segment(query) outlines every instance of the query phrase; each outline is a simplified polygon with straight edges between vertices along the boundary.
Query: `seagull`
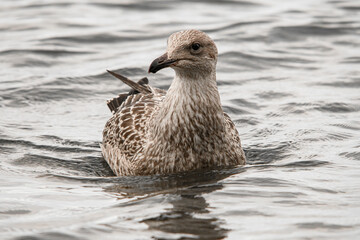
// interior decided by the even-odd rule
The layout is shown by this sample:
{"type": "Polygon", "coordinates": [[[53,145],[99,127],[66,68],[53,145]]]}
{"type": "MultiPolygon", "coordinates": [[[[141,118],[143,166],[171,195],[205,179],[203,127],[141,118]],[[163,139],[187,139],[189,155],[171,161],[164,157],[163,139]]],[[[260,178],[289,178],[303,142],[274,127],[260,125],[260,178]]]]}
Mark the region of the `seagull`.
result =
{"type": "Polygon", "coordinates": [[[115,98],[108,100],[107,104],[113,115],[107,122],[103,131],[103,140],[101,146],[103,157],[117,176],[152,175],[161,175],[239,165],[244,165],[246,161],[244,152],[242,148],[238,131],[228,115],[223,111],[216,82],[216,67],[218,52],[215,43],[208,35],[201,31],[192,29],[174,33],[169,36],[166,53],[153,61],[149,68],[149,73],[155,73],[162,69],[169,67],[175,71],[175,76],[167,92],[163,90],[150,86],[147,77],[136,82],[114,72],[108,70],[108,72],[132,88],[129,93],[121,94],[115,98]]]}

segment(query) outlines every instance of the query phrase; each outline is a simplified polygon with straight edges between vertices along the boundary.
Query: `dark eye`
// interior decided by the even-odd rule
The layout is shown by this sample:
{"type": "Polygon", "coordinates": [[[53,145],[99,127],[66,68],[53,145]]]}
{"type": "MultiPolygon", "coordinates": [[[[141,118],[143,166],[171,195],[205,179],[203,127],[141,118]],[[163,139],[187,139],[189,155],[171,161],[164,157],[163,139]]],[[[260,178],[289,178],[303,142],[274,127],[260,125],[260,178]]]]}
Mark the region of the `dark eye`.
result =
{"type": "Polygon", "coordinates": [[[198,43],[193,43],[191,46],[192,50],[196,51],[200,49],[201,45],[198,43]]]}

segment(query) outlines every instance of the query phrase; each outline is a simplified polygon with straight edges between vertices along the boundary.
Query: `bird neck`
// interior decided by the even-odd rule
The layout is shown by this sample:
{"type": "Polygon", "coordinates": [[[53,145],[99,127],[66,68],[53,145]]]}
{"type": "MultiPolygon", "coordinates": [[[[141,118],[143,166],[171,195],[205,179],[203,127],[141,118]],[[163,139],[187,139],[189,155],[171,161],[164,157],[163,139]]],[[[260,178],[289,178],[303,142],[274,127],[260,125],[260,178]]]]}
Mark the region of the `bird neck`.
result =
{"type": "Polygon", "coordinates": [[[221,108],[220,98],[216,82],[216,74],[212,73],[207,75],[189,75],[176,72],[175,77],[167,93],[163,103],[163,107],[171,107],[173,111],[182,113],[186,115],[186,113],[191,113],[190,109],[186,107],[191,106],[195,108],[194,110],[204,108],[210,108],[214,111],[218,112],[222,112],[222,106],[221,108]]]}
{"type": "Polygon", "coordinates": [[[181,141],[181,137],[192,137],[201,135],[200,138],[217,133],[224,132],[225,126],[225,121],[216,82],[216,73],[205,76],[198,75],[195,79],[187,76],[177,73],[156,115],[153,120],[153,135],[157,137],[161,136],[163,141],[181,141]],[[200,128],[201,133],[198,132],[200,128]]]}

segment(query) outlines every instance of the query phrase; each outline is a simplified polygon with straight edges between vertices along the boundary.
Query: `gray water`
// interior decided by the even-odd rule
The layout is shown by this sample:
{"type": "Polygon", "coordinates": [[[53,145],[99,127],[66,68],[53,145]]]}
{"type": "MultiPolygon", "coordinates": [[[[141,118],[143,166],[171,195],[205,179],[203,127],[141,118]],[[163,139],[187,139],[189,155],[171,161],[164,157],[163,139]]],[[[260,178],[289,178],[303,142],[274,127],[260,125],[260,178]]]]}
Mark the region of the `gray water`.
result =
{"type": "Polygon", "coordinates": [[[22,1],[2,0],[0,7],[0,239],[354,239],[360,237],[360,1],[317,0],[289,1],[285,0],[223,1],[116,1],[84,0],[22,1]],[[226,169],[165,176],[137,177],[114,177],[102,157],[99,145],[104,124],[111,115],[105,101],[128,88],[106,73],[106,69],[114,70],[135,80],[147,76],[153,86],[167,89],[174,74],[170,68],[155,75],[146,74],[149,63],[165,51],[167,37],[173,32],[196,27],[206,32],[215,40],[219,50],[218,71],[218,85],[224,109],[236,123],[248,161],[246,166],[226,169]]]}

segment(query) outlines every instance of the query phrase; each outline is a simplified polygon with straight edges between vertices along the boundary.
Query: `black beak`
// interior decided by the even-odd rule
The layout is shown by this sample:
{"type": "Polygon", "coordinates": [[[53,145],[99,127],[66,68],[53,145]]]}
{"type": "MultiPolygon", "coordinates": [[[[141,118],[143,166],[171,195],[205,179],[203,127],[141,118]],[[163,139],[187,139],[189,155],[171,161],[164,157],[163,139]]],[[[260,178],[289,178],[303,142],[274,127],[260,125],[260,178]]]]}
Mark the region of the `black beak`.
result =
{"type": "Polygon", "coordinates": [[[165,54],[164,54],[158,58],[155,59],[151,64],[148,71],[150,73],[155,73],[164,68],[169,67],[172,63],[176,62],[176,60],[170,59],[169,60],[166,52],[165,54]]]}

